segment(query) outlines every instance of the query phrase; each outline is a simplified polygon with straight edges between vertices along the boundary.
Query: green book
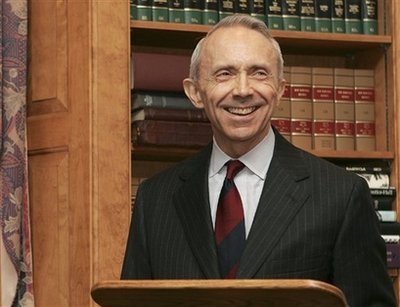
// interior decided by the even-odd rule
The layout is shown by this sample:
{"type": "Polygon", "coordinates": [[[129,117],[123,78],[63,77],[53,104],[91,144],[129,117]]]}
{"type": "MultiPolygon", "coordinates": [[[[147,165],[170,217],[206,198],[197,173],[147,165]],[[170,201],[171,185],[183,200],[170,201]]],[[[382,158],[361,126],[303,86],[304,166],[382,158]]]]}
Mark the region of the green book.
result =
{"type": "Polygon", "coordinates": [[[184,7],[185,23],[190,24],[202,24],[203,22],[203,1],[201,0],[184,0],[184,7]]]}
{"type": "Polygon", "coordinates": [[[366,34],[370,35],[374,35],[378,34],[377,13],[377,0],[361,0],[361,13],[362,19],[363,33],[366,34]]]}
{"type": "Polygon", "coordinates": [[[153,20],[152,19],[152,11],[151,0],[133,0],[134,2],[134,7],[133,9],[135,10],[134,15],[136,20],[149,21],[153,20]]]}
{"type": "Polygon", "coordinates": [[[130,19],[137,19],[136,16],[136,6],[134,0],[130,0],[130,19]]]}
{"type": "Polygon", "coordinates": [[[332,0],[319,0],[317,1],[316,2],[316,31],[319,32],[332,32],[332,22],[331,18],[332,14],[332,0]]]}
{"type": "Polygon", "coordinates": [[[169,22],[176,23],[185,23],[184,6],[184,0],[170,0],[169,3],[169,22]]]}
{"type": "Polygon", "coordinates": [[[284,30],[295,31],[299,31],[301,30],[300,23],[300,0],[282,0],[282,10],[283,28],[284,30]]]}
{"type": "Polygon", "coordinates": [[[167,0],[153,0],[152,9],[152,20],[155,21],[164,22],[168,22],[169,20],[169,5],[167,0]]]}
{"type": "Polygon", "coordinates": [[[253,0],[255,1],[250,1],[250,15],[254,17],[259,19],[264,22],[267,22],[266,9],[264,0],[253,0]]]}
{"type": "Polygon", "coordinates": [[[315,13],[315,9],[316,1],[314,0],[301,0],[300,3],[300,27],[301,31],[312,32],[316,31],[315,19],[316,15],[315,13]]]}
{"type": "Polygon", "coordinates": [[[361,11],[361,0],[345,0],[345,8],[344,12],[345,22],[345,29],[346,33],[351,34],[362,34],[363,32],[362,28],[361,11]]]}
{"type": "Polygon", "coordinates": [[[235,0],[219,0],[219,20],[221,20],[226,17],[235,13],[235,0]]]}
{"type": "Polygon", "coordinates": [[[333,0],[332,3],[333,7],[332,8],[332,18],[331,16],[332,24],[332,32],[335,33],[345,33],[346,31],[345,26],[344,13],[344,9],[345,5],[344,0],[333,0]]]}
{"type": "Polygon", "coordinates": [[[282,8],[282,0],[267,0],[267,5],[266,10],[268,28],[276,30],[281,30],[283,29],[282,8]]]}
{"type": "Polygon", "coordinates": [[[219,20],[218,4],[218,0],[204,0],[204,4],[203,23],[206,25],[212,25],[216,24],[219,20]]]}
{"type": "Polygon", "coordinates": [[[234,7],[235,13],[246,14],[250,14],[250,2],[254,2],[251,0],[236,0],[235,3],[235,9],[234,7]]]}

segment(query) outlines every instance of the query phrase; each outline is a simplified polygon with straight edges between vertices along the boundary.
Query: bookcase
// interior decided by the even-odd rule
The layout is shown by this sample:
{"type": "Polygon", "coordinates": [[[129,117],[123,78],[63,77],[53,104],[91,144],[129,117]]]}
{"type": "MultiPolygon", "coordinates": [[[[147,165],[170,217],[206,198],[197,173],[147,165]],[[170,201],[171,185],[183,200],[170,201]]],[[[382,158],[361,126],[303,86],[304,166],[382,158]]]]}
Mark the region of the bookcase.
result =
{"type": "MultiPolygon", "coordinates": [[[[391,166],[391,185],[399,189],[399,110],[399,104],[397,90],[399,83],[398,78],[397,57],[399,53],[398,45],[400,39],[396,21],[399,17],[400,3],[393,0],[378,0],[378,35],[362,35],[272,30],[273,35],[281,46],[286,65],[293,66],[326,67],[361,69],[373,69],[375,74],[375,96],[376,151],[364,151],[348,150],[344,151],[328,150],[311,150],[312,153],[320,157],[335,161],[349,159],[358,161],[365,160],[371,161],[378,160],[388,161],[391,166]]],[[[202,25],[167,23],[131,20],[130,24],[131,32],[131,49],[137,51],[145,51],[161,53],[176,53],[190,55],[197,41],[208,31],[209,26],[202,25]]],[[[132,177],[145,177],[150,176],[158,170],[184,158],[194,153],[193,149],[158,147],[132,147],[132,177]]],[[[399,273],[397,269],[391,269],[389,274],[393,277],[396,293],[399,293],[400,286],[399,273]]],[[[400,212],[399,200],[397,195],[396,208],[400,212]]]]}

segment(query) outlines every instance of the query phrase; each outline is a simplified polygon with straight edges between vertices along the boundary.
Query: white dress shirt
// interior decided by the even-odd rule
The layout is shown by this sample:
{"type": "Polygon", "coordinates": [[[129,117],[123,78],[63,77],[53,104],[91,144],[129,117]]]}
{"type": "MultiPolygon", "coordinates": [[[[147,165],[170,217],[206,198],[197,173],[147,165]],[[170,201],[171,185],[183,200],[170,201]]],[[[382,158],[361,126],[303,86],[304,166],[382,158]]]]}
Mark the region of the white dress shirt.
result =
{"type": "MultiPolygon", "coordinates": [[[[265,181],[267,172],[273,155],[275,141],[275,137],[272,127],[266,137],[255,147],[249,152],[238,158],[246,167],[235,176],[234,181],[240,194],[243,205],[245,223],[246,239],[251,228],[265,181]]],[[[222,151],[214,139],[210,163],[208,180],[209,186],[209,197],[212,221],[215,230],[216,214],[219,196],[226,174],[226,168],[225,163],[233,158],[230,157],[222,151]]]]}

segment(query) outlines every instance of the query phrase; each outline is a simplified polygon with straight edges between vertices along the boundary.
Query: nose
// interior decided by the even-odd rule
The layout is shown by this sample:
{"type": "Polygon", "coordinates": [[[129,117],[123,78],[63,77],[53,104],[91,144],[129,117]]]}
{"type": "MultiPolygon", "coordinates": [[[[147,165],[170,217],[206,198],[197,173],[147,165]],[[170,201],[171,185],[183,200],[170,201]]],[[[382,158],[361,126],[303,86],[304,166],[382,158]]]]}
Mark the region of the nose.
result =
{"type": "Polygon", "coordinates": [[[252,95],[253,91],[250,78],[249,77],[246,72],[242,72],[236,76],[236,80],[234,89],[233,90],[233,95],[242,98],[252,95]]]}

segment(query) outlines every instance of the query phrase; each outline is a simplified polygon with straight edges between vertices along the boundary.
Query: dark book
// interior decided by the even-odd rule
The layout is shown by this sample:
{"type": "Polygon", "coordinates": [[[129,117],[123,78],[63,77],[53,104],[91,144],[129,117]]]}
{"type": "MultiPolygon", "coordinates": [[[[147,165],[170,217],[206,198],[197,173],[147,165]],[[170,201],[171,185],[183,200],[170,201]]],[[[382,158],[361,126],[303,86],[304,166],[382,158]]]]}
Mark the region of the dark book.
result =
{"type": "Polygon", "coordinates": [[[235,12],[235,0],[219,0],[219,20],[220,20],[230,15],[233,15],[235,12]]]}
{"type": "Polygon", "coordinates": [[[332,32],[335,33],[345,33],[346,29],[345,29],[344,8],[345,4],[344,1],[346,0],[333,0],[332,7],[332,13],[331,17],[332,25],[332,32]]]}
{"type": "Polygon", "coordinates": [[[267,0],[266,12],[267,18],[267,23],[269,28],[272,29],[277,30],[281,30],[283,29],[282,8],[282,0],[267,0]]]}
{"type": "Polygon", "coordinates": [[[390,268],[399,268],[400,266],[400,244],[398,243],[386,243],[387,263],[387,267],[390,268]]]}
{"type": "Polygon", "coordinates": [[[300,27],[301,31],[312,32],[316,31],[315,22],[315,16],[316,18],[315,10],[316,2],[320,2],[319,1],[313,0],[300,0],[300,27]]]}
{"type": "Polygon", "coordinates": [[[132,85],[134,89],[143,90],[163,91],[182,92],[183,88],[182,82],[189,74],[190,56],[173,54],[149,53],[139,52],[132,52],[132,85]]]}
{"type": "Polygon", "coordinates": [[[132,141],[133,145],[171,146],[188,147],[203,147],[212,141],[212,132],[210,123],[202,122],[179,122],[167,121],[145,120],[132,122],[132,141]]]}
{"type": "Polygon", "coordinates": [[[204,3],[203,22],[203,24],[208,25],[212,25],[216,24],[219,20],[218,0],[205,0],[204,3]]]}
{"type": "Polygon", "coordinates": [[[371,196],[386,196],[395,197],[396,195],[396,191],[395,187],[388,187],[390,188],[378,189],[370,189],[370,192],[371,196]]]}
{"type": "Polygon", "coordinates": [[[169,22],[176,23],[183,23],[185,22],[184,9],[184,0],[172,0],[167,2],[169,2],[169,22]]]}
{"type": "Polygon", "coordinates": [[[388,196],[372,196],[372,200],[375,210],[392,210],[393,208],[394,197],[388,196]]]}
{"type": "Polygon", "coordinates": [[[153,107],[146,107],[137,109],[132,112],[131,121],[144,120],[153,120],[176,121],[182,121],[205,122],[209,122],[209,121],[205,112],[204,109],[177,109],[173,108],[153,107]]]}
{"type": "Polygon", "coordinates": [[[361,16],[363,29],[363,33],[369,35],[374,35],[378,34],[377,9],[377,0],[361,0],[361,16]]]}
{"type": "Polygon", "coordinates": [[[151,21],[152,19],[152,0],[133,0],[133,7],[132,7],[134,19],[144,21],[151,21]]]}
{"type": "Polygon", "coordinates": [[[150,107],[169,108],[195,109],[194,105],[191,102],[184,93],[178,92],[166,92],[144,91],[138,91],[134,90],[131,96],[132,98],[132,112],[139,108],[150,107]]]}
{"type": "Polygon", "coordinates": [[[400,223],[398,222],[379,222],[380,230],[381,235],[400,235],[400,223]]]}
{"type": "Polygon", "coordinates": [[[152,0],[152,19],[153,21],[164,22],[168,22],[169,20],[169,4],[167,0],[152,0]]]}
{"type": "Polygon", "coordinates": [[[267,22],[266,7],[266,1],[262,0],[253,0],[255,1],[250,1],[250,15],[261,20],[262,21],[266,23],[267,22]]]}
{"type": "Polygon", "coordinates": [[[349,34],[361,34],[363,33],[362,29],[361,10],[361,0],[345,0],[344,14],[345,20],[345,32],[349,34]]]}
{"type": "Polygon", "coordinates": [[[285,30],[296,31],[300,31],[300,0],[282,0],[282,9],[283,29],[285,30]]]}
{"type": "Polygon", "coordinates": [[[184,9],[185,23],[190,24],[202,24],[203,22],[203,17],[204,1],[200,0],[184,0],[184,9]]]}
{"type": "Polygon", "coordinates": [[[254,1],[251,0],[235,0],[235,13],[244,14],[250,14],[250,3],[254,1]]]}
{"type": "Polygon", "coordinates": [[[315,5],[316,9],[315,10],[315,17],[316,31],[319,32],[332,32],[332,11],[333,9],[332,4],[332,0],[318,0],[315,5]]]}

